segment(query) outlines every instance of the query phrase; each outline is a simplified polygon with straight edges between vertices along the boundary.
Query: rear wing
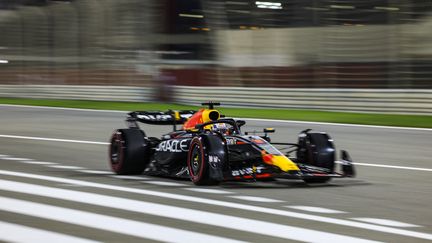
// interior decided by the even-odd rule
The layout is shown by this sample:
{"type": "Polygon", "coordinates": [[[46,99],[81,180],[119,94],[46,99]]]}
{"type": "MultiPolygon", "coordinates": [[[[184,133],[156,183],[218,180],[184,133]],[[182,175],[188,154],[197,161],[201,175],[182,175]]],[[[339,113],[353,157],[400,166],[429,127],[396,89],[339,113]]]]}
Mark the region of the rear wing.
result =
{"type": "Polygon", "coordinates": [[[182,124],[196,112],[192,110],[186,110],[174,111],[170,110],[168,111],[135,111],[128,113],[128,117],[126,121],[129,123],[138,121],[143,123],[157,125],[169,125],[182,124]]]}

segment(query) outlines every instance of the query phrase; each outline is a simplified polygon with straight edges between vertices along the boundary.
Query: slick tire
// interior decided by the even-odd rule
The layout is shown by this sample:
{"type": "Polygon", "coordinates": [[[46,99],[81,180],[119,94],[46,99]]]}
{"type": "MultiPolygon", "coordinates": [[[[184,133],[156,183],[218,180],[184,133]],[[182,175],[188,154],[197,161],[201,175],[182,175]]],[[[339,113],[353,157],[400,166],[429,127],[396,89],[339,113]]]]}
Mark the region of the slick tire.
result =
{"type": "MultiPolygon", "coordinates": [[[[307,136],[307,141],[305,144],[306,152],[306,162],[309,164],[320,167],[328,169],[330,173],[334,173],[335,161],[335,149],[331,139],[326,133],[309,133],[307,136]]],[[[317,178],[313,178],[303,179],[307,183],[324,183],[329,181],[332,179],[329,177],[321,177],[317,178]]]]}
{"type": "Polygon", "coordinates": [[[190,177],[192,181],[195,185],[217,185],[219,182],[210,178],[209,173],[209,163],[208,159],[205,154],[204,145],[200,139],[196,137],[196,138],[192,139],[189,149],[188,154],[187,164],[190,177]]]}
{"type": "Polygon", "coordinates": [[[109,157],[110,165],[113,172],[120,175],[126,175],[141,174],[144,170],[150,159],[149,156],[149,151],[150,151],[148,143],[145,139],[145,135],[144,132],[138,129],[117,129],[110,138],[109,157]]]}

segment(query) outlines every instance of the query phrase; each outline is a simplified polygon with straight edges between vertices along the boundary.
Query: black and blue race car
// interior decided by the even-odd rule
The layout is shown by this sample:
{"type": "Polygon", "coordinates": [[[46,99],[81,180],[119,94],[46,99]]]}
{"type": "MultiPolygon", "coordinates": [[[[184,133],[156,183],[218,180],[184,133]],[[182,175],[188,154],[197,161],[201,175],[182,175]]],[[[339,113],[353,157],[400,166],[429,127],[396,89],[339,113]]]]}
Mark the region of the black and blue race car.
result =
{"type": "Polygon", "coordinates": [[[286,179],[299,179],[309,183],[323,183],[328,181],[332,178],[349,177],[355,176],[354,166],[348,152],[342,150],[340,160],[341,172],[336,172],[336,151],[332,140],[328,134],[308,129],[299,133],[297,143],[272,142],[268,134],[276,131],[268,127],[259,132],[241,132],[247,122],[222,116],[214,107],[221,104],[209,102],[201,104],[208,107],[195,111],[188,110],[176,111],[136,111],[128,113],[126,120],[128,128],[115,130],[110,140],[109,155],[111,168],[115,173],[123,175],[140,174],[181,178],[190,178],[195,185],[215,185],[225,181],[255,181],[281,178],[286,179]],[[139,122],[148,124],[173,125],[173,131],[158,137],[148,137],[144,131],[139,127],[139,122]],[[284,146],[283,152],[274,146],[284,146]]]}

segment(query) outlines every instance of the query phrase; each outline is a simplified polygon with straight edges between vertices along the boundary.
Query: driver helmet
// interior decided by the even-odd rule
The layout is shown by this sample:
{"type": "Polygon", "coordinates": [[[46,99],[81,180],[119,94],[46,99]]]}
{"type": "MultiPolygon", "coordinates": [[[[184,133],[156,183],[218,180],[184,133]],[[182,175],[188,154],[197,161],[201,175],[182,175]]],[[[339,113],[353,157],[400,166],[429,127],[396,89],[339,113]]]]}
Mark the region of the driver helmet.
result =
{"type": "Polygon", "coordinates": [[[227,134],[228,132],[228,128],[226,124],[224,123],[214,123],[212,127],[212,131],[216,131],[221,133],[223,134],[227,134]]]}

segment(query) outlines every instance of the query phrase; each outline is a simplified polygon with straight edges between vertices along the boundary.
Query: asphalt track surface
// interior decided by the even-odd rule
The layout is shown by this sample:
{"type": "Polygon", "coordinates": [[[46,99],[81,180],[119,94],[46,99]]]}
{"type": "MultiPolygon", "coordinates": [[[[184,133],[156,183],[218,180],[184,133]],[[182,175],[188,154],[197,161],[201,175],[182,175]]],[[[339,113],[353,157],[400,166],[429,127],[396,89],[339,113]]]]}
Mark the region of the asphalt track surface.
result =
{"type": "MultiPolygon", "coordinates": [[[[345,149],[349,151],[356,163],[358,176],[353,179],[336,179],[326,184],[308,185],[300,181],[285,181],[252,183],[232,182],[213,187],[196,187],[189,181],[145,176],[119,177],[112,174],[109,170],[107,159],[107,143],[112,130],[124,127],[125,112],[104,112],[9,106],[0,106],[0,233],[0,241],[13,242],[197,242],[366,242],[370,241],[393,242],[427,242],[432,240],[432,129],[406,129],[249,120],[244,130],[251,130],[274,126],[276,133],[271,138],[276,142],[295,142],[297,134],[303,129],[310,128],[327,132],[334,138],[337,149],[345,149]]],[[[158,136],[171,130],[170,126],[141,126],[151,136],[158,136]]]]}

